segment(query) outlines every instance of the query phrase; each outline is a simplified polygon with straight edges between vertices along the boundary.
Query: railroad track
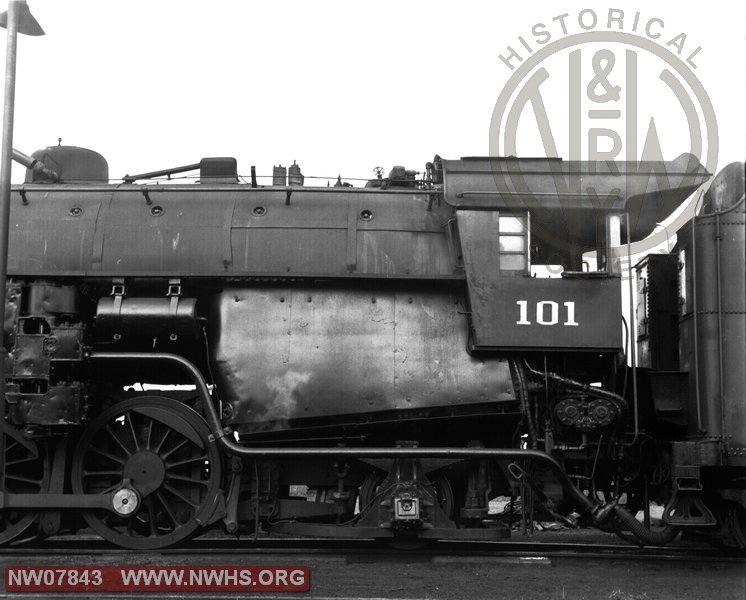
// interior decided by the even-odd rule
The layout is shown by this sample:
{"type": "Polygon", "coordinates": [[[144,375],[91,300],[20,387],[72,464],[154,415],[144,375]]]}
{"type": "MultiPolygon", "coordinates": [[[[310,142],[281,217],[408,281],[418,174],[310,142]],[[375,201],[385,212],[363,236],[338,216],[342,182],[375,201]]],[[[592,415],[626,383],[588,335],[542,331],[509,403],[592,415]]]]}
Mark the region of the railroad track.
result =
{"type": "MultiPolygon", "coordinates": [[[[684,543],[666,548],[641,548],[615,542],[615,537],[585,541],[573,539],[571,531],[542,542],[524,538],[498,542],[439,542],[415,551],[396,550],[368,540],[261,538],[254,542],[249,538],[201,537],[186,546],[142,553],[118,548],[96,537],[59,536],[38,542],[0,548],[0,579],[8,566],[47,566],[131,569],[136,568],[234,568],[252,566],[302,565],[308,568],[311,586],[307,593],[292,595],[307,600],[340,599],[371,600],[450,600],[463,598],[471,600],[571,598],[671,598],[691,600],[707,597],[712,589],[724,590],[718,600],[743,599],[746,558],[725,554],[708,547],[684,543]]],[[[175,594],[171,591],[116,593],[116,598],[169,600],[175,598],[224,600],[234,595],[221,592],[197,592],[187,589],[175,594]]],[[[32,600],[37,598],[69,600],[70,593],[5,593],[4,582],[0,589],[0,598],[32,600]]],[[[239,596],[279,600],[289,595],[263,592],[239,596]]],[[[74,597],[101,600],[108,594],[78,591],[74,597]]]]}
{"type": "Polygon", "coordinates": [[[250,538],[204,537],[193,540],[187,545],[143,553],[119,548],[96,536],[59,536],[41,541],[0,547],[0,561],[9,557],[105,556],[110,558],[155,555],[163,557],[227,556],[262,557],[268,554],[289,556],[342,557],[351,562],[368,562],[394,560],[406,562],[420,562],[448,557],[476,560],[505,557],[546,557],[643,560],[652,559],[660,561],[693,560],[709,562],[746,562],[746,557],[705,545],[687,543],[662,547],[641,547],[606,540],[590,542],[572,541],[536,541],[532,539],[516,539],[494,542],[435,542],[423,548],[409,550],[393,548],[380,542],[369,540],[289,538],[250,538]]]}

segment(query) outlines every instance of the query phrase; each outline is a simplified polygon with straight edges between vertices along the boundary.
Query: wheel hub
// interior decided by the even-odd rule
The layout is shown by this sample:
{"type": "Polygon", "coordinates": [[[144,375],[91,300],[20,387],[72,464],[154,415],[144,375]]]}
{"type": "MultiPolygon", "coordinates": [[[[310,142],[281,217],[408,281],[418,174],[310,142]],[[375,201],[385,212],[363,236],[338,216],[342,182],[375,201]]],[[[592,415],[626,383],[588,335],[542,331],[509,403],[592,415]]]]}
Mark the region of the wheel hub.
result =
{"type": "Polygon", "coordinates": [[[159,488],[164,481],[166,473],[166,469],[162,458],[154,452],[146,450],[142,450],[131,455],[124,466],[123,473],[123,478],[130,480],[132,484],[138,491],[143,498],[159,488]]]}

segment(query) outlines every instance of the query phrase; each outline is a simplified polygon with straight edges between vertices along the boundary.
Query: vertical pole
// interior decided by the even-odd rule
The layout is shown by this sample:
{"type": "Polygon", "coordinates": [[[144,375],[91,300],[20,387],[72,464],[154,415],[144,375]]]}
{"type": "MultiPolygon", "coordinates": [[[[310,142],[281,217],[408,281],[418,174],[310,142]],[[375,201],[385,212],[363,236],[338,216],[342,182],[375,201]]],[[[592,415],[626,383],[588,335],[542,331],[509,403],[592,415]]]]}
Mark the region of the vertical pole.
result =
{"type": "Polygon", "coordinates": [[[639,435],[638,390],[637,386],[636,357],[636,348],[637,340],[634,296],[633,285],[633,266],[631,260],[631,234],[630,215],[626,212],[627,238],[627,252],[629,279],[628,280],[629,310],[630,320],[629,327],[630,331],[629,352],[631,360],[632,386],[634,417],[634,438],[636,442],[639,435]]]}
{"type": "MultiPolygon", "coordinates": [[[[9,0],[7,16],[7,40],[2,137],[2,147],[0,159],[0,326],[4,328],[0,335],[4,335],[9,226],[13,132],[17,39],[20,1],[16,0],[9,0]]],[[[5,444],[6,395],[5,376],[5,345],[0,343],[0,493],[4,492],[5,444]]]]}

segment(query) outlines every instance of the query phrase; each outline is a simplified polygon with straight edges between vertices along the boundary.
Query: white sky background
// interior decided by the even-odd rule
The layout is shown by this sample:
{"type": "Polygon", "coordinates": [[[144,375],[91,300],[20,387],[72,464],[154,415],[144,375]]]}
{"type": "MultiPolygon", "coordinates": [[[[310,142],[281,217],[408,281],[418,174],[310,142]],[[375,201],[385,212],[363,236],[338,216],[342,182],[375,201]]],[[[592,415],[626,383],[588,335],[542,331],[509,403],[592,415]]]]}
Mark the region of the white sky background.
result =
{"type": "MultiPolygon", "coordinates": [[[[370,177],[375,166],[403,165],[420,171],[436,152],[447,158],[489,154],[489,127],[496,99],[511,74],[499,57],[537,22],[551,23],[551,17],[568,11],[570,24],[581,8],[594,8],[602,15],[611,7],[664,20],[666,37],[687,33],[686,50],[703,46],[696,58],[696,73],[713,102],[720,129],[720,166],[746,157],[746,127],[743,120],[743,101],[746,96],[746,8],[743,3],[721,2],[634,3],[623,1],[602,7],[574,2],[534,1],[529,3],[463,2],[347,2],[303,1],[263,2],[168,0],[29,0],[29,7],[48,35],[38,38],[19,36],[14,147],[26,153],[57,143],[87,147],[102,153],[109,162],[111,177],[193,163],[206,156],[236,156],[241,175],[255,164],[260,175],[271,174],[272,164],[299,162],[305,175],[370,177]]],[[[537,139],[535,148],[528,145],[526,154],[539,155],[544,152],[537,139]]],[[[15,165],[12,181],[22,182],[23,168],[15,165]]],[[[640,92],[640,113],[652,99],[640,92]]],[[[657,124],[661,139],[667,136],[665,120],[657,124]]],[[[667,160],[689,148],[670,152],[664,147],[667,160]]],[[[4,65],[5,44],[0,51],[4,65]]]]}

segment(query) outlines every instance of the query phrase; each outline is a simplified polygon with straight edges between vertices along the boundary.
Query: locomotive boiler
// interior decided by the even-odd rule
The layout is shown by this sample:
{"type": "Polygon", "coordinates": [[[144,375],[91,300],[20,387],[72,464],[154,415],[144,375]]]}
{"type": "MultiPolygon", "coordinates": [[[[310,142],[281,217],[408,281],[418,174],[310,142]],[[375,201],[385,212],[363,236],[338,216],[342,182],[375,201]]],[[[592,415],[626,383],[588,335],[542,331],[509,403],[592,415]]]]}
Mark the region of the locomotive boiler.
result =
{"type": "Polygon", "coordinates": [[[110,184],[106,160],[90,150],[59,146],[39,151],[27,160],[27,181],[12,189],[5,336],[5,373],[0,542],[88,526],[113,544],[140,549],[166,547],[218,526],[231,533],[380,538],[407,543],[431,539],[492,540],[509,536],[506,519],[490,510],[491,499],[520,496],[524,519],[532,517],[531,506],[567,523],[587,523],[631,533],[644,543],[666,543],[687,527],[743,548],[744,475],[744,224],[743,165],[735,165],[719,176],[671,255],[652,255],[637,268],[638,320],[628,324],[622,314],[624,246],[643,239],[710,176],[689,154],[667,163],[612,164],[513,158],[433,159],[421,174],[398,166],[357,188],[342,181],[331,187],[306,186],[299,166],[275,169],[272,186],[239,176],[234,158],[204,158],[197,164],[130,176],[110,184]],[[653,499],[665,504],[664,524],[657,528],[633,516],[653,499]],[[200,172],[194,183],[175,183],[170,177],[190,169],[200,172]]]}

